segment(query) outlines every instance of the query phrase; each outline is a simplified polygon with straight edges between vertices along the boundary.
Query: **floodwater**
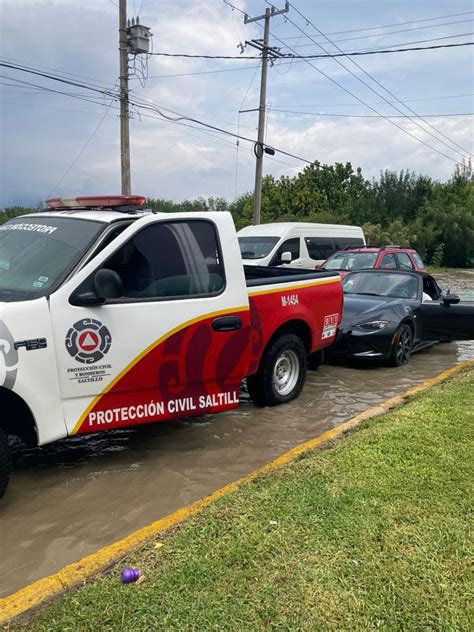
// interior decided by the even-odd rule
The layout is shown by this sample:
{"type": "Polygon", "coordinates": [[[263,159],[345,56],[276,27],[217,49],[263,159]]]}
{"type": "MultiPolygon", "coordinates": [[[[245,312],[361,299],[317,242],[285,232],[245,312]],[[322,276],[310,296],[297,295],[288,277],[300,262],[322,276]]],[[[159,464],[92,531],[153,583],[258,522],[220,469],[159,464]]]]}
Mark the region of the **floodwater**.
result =
{"type": "MultiPolygon", "coordinates": [[[[252,471],[294,446],[314,437],[372,406],[464,360],[474,358],[474,341],[447,344],[439,344],[415,354],[406,367],[399,369],[374,365],[364,366],[325,365],[315,372],[309,372],[303,395],[289,405],[258,410],[245,398],[236,410],[189,421],[181,421],[70,439],[37,450],[26,450],[18,446],[15,451],[15,469],[9,489],[0,506],[0,599],[33,581],[46,576],[92,552],[252,471]]],[[[438,276],[439,284],[474,300],[474,270],[438,276]]]]}

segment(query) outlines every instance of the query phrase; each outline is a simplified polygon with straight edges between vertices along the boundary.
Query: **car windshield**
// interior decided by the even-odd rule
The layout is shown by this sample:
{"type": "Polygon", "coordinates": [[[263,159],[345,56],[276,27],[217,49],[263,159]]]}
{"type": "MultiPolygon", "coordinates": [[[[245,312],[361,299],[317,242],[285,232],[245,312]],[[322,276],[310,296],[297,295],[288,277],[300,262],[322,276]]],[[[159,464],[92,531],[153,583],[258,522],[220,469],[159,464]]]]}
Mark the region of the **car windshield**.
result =
{"type": "Polygon", "coordinates": [[[105,225],[100,222],[70,218],[46,217],[34,217],[28,216],[12,220],[0,226],[0,301],[8,302],[32,299],[47,295],[51,289],[76,262],[91,243],[102,230],[105,225]]]}
{"type": "Polygon", "coordinates": [[[415,299],[418,297],[419,280],[414,275],[408,274],[381,272],[354,272],[345,277],[342,282],[343,286],[343,290],[345,294],[361,294],[385,297],[385,296],[398,298],[415,299]]]}
{"type": "Polygon", "coordinates": [[[333,270],[352,270],[366,268],[374,268],[378,253],[374,252],[370,253],[366,252],[339,252],[330,257],[322,266],[324,269],[333,270]]]}
{"type": "Polygon", "coordinates": [[[238,237],[242,259],[260,259],[266,257],[272,250],[279,240],[279,237],[265,236],[255,236],[251,237],[238,237]]]}

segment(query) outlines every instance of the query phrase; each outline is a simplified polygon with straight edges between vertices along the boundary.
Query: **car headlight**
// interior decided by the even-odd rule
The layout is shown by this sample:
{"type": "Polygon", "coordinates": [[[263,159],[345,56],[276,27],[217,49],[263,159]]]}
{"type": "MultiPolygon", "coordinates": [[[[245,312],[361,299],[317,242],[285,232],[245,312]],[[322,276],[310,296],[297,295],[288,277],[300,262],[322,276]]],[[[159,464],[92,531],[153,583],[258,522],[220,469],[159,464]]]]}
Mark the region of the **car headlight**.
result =
{"type": "Polygon", "coordinates": [[[378,331],[384,328],[390,324],[390,321],[384,320],[375,320],[377,321],[372,321],[360,324],[357,325],[357,328],[362,329],[369,332],[373,332],[378,331]]]}

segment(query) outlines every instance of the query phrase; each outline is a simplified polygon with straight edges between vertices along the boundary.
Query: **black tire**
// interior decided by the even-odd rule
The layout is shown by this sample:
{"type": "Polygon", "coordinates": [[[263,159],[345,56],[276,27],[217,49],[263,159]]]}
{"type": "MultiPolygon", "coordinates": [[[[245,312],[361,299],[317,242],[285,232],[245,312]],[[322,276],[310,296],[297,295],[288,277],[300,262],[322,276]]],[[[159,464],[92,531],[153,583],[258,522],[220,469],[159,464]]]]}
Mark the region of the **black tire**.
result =
{"type": "Polygon", "coordinates": [[[9,480],[11,471],[11,461],[10,450],[7,437],[3,430],[0,427],[0,498],[2,498],[8,485],[9,480]]]}
{"type": "Polygon", "coordinates": [[[324,349],[320,349],[320,350],[313,353],[309,355],[308,362],[308,369],[311,370],[317,370],[324,362],[324,349]]]}
{"type": "Polygon", "coordinates": [[[264,352],[260,364],[259,371],[254,375],[247,378],[247,386],[249,394],[256,406],[273,406],[289,402],[298,397],[304,385],[307,367],[307,352],[303,342],[299,337],[293,334],[285,334],[271,343],[264,352]]]}
{"type": "Polygon", "coordinates": [[[413,342],[413,332],[411,328],[408,324],[404,323],[397,330],[393,344],[391,354],[389,360],[389,365],[397,367],[404,366],[409,361],[412,354],[413,342]]]}

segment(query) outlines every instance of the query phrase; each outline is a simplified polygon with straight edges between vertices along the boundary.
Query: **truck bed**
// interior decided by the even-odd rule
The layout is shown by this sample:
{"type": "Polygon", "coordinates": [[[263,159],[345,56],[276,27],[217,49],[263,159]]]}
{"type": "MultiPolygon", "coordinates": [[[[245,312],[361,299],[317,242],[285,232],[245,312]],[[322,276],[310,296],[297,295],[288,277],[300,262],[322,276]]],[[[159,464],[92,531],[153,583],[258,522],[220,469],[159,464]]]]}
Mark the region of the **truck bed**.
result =
{"type": "Polygon", "coordinates": [[[305,270],[301,270],[287,267],[271,267],[244,265],[244,271],[247,287],[251,288],[262,285],[297,283],[297,282],[304,281],[335,277],[339,276],[337,272],[305,270]]]}

